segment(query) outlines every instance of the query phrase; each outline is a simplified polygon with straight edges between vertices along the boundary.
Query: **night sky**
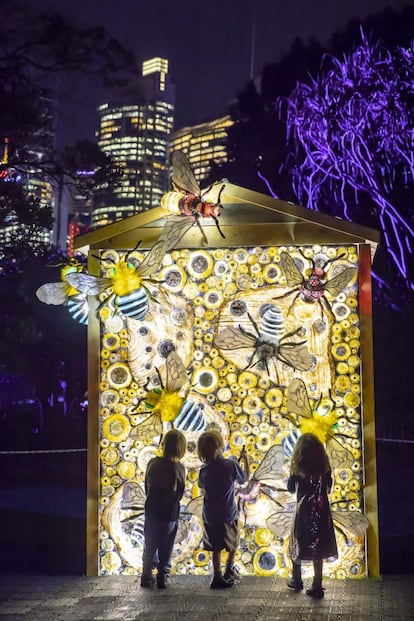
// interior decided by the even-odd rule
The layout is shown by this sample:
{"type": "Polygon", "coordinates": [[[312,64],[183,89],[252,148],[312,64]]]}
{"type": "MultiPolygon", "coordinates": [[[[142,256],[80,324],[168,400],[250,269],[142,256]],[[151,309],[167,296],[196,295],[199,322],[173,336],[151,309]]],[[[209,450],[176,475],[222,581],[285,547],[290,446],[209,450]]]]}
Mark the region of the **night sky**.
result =
{"type": "MultiPolygon", "coordinates": [[[[397,11],[406,5],[414,5],[414,0],[289,0],[285,2],[278,0],[148,0],[30,0],[38,8],[48,6],[83,25],[104,25],[110,34],[135,51],[139,62],[153,56],[166,56],[170,62],[170,72],[177,87],[176,106],[176,128],[198,123],[227,111],[226,106],[249,79],[252,65],[252,31],[255,22],[254,72],[257,76],[265,63],[278,61],[282,53],[288,50],[296,36],[306,41],[312,36],[324,44],[336,30],[341,29],[353,18],[361,19],[380,12],[388,5],[397,11]]],[[[61,105],[58,132],[58,144],[71,143],[80,138],[93,139],[97,122],[96,107],[103,99],[101,92],[87,84],[78,85],[76,89],[70,87],[67,92],[75,93],[76,103],[61,105]]]]}

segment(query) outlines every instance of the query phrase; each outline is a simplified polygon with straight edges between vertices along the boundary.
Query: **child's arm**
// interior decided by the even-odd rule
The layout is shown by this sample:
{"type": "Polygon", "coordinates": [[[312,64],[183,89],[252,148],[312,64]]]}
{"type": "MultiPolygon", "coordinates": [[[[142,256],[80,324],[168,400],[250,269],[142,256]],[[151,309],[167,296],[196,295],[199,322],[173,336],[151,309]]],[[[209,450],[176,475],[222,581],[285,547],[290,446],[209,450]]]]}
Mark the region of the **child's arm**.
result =
{"type": "Polygon", "coordinates": [[[183,496],[185,488],[185,484],[186,474],[184,466],[181,464],[177,464],[177,496],[180,501],[183,496]]]}
{"type": "Polygon", "coordinates": [[[249,469],[249,463],[247,454],[245,450],[245,445],[243,445],[243,447],[241,451],[239,459],[239,463],[242,462],[245,476],[245,480],[246,482],[249,477],[250,472],[249,469]]]}
{"type": "Polygon", "coordinates": [[[296,484],[297,480],[296,476],[291,474],[288,479],[287,482],[287,488],[288,492],[293,493],[295,493],[296,489],[296,484]]]}
{"type": "Polygon", "coordinates": [[[240,484],[244,483],[248,480],[249,466],[247,456],[245,452],[244,445],[240,455],[238,461],[234,461],[236,472],[235,480],[240,484]],[[239,461],[242,461],[245,469],[244,472],[240,465],[239,461]]]}

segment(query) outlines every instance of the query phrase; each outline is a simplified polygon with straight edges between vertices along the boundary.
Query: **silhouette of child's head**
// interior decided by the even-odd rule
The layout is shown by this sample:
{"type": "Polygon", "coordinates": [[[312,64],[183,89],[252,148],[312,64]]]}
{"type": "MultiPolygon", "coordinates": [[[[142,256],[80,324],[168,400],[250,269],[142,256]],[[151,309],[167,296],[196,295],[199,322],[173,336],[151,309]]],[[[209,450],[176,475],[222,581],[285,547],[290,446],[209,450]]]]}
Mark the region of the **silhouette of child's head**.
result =
{"type": "Polygon", "coordinates": [[[219,456],[221,455],[224,449],[224,441],[221,434],[218,430],[212,429],[201,434],[198,440],[197,450],[199,459],[204,463],[209,463],[215,460],[219,456]]]}
{"type": "Polygon", "coordinates": [[[304,433],[298,440],[295,446],[291,461],[291,472],[296,475],[305,476],[316,474],[324,474],[330,470],[329,459],[323,444],[313,433],[304,433]]]}
{"type": "Polygon", "coordinates": [[[162,442],[162,448],[164,457],[171,459],[176,459],[180,460],[184,455],[186,451],[187,444],[186,439],[184,435],[180,430],[172,429],[167,432],[164,436],[162,442]]]}

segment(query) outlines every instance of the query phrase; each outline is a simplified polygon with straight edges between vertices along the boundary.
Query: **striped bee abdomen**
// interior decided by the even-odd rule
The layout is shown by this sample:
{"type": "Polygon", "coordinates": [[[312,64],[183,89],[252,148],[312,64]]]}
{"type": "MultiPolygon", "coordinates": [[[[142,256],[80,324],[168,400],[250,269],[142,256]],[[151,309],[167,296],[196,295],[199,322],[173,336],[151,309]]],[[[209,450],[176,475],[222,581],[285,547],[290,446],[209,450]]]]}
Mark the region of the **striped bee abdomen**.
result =
{"type": "Polygon", "coordinates": [[[88,301],[86,296],[82,294],[76,294],[72,296],[68,296],[67,303],[68,310],[72,318],[79,323],[83,325],[87,325],[88,321],[88,316],[89,310],[88,301]]]}
{"type": "Polygon", "coordinates": [[[120,296],[116,296],[115,303],[119,310],[121,312],[126,316],[138,320],[143,320],[149,309],[148,297],[145,291],[141,288],[126,295],[120,296]]]}
{"type": "Polygon", "coordinates": [[[291,457],[298,439],[302,435],[299,429],[297,429],[290,432],[282,442],[282,447],[284,452],[287,457],[291,457]]]}
{"type": "Polygon", "coordinates": [[[197,432],[206,430],[206,422],[204,417],[202,405],[200,404],[197,405],[187,400],[186,400],[178,415],[174,421],[174,427],[181,431],[193,431],[197,432]]]}
{"type": "Polygon", "coordinates": [[[279,341],[285,333],[284,320],[283,315],[280,308],[274,305],[268,305],[263,311],[260,318],[260,323],[259,327],[261,336],[274,341],[279,341]]]}

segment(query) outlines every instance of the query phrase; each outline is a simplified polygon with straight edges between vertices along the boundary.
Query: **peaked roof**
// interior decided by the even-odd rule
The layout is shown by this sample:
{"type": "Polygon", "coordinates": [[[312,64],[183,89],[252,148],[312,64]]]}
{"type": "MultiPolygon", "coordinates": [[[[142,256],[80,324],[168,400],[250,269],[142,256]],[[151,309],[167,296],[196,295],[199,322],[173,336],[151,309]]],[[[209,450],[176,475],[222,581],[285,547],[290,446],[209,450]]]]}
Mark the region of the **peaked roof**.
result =
{"type": "MultiPolygon", "coordinates": [[[[369,243],[373,257],[380,238],[377,230],[358,225],[336,217],[309,209],[228,183],[216,183],[203,198],[209,202],[216,202],[220,189],[224,186],[220,199],[223,209],[219,220],[224,239],[220,235],[213,220],[209,217],[200,219],[211,247],[233,247],[243,245],[285,245],[322,244],[354,244],[369,243]]],[[[132,249],[141,241],[141,248],[149,248],[158,240],[168,213],[161,207],[157,207],[76,237],[74,243],[75,249],[86,253],[89,249],[132,249]]],[[[201,235],[197,226],[192,226],[176,246],[193,248],[202,246],[201,235]]]]}

